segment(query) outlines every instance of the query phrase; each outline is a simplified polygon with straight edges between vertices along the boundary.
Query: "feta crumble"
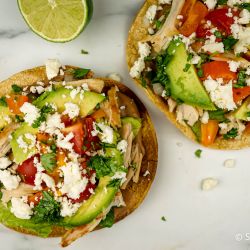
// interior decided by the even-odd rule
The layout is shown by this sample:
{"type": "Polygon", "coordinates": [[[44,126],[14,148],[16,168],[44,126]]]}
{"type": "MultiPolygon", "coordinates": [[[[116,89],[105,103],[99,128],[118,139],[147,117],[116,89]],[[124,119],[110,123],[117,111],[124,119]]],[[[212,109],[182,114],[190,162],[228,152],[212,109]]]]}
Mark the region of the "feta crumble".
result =
{"type": "Polygon", "coordinates": [[[149,22],[149,23],[153,23],[154,20],[156,15],[157,9],[157,5],[151,5],[146,12],[146,15],[145,15],[147,19],[149,22]]]}
{"type": "Polygon", "coordinates": [[[72,119],[78,116],[80,112],[80,109],[78,105],[73,103],[66,103],[64,104],[65,108],[65,111],[62,113],[68,115],[70,119],[72,119]]]}
{"type": "Polygon", "coordinates": [[[202,116],[201,119],[201,123],[206,124],[208,123],[209,119],[209,113],[206,111],[205,111],[202,116]]]}
{"type": "Polygon", "coordinates": [[[213,10],[215,7],[217,3],[217,0],[205,0],[205,4],[206,4],[209,10],[213,10]]]}
{"type": "Polygon", "coordinates": [[[33,213],[32,209],[23,198],[17,198],[13,197],[11,200],[11,211],[17,218],[24,219],[30,219],[33,213]]]}
{"type": "Polygon", "coordinates": [[[0,169],[5,169],[13,163],[8,159],[10,158],[7,157],[1,157],[0,160],[0,169]]]}
{"type": "Polygon", "coordinates": [[[171,4],[172,2],[172,0],[158,0],[158,3],[161,4],[171,4]]]}
{"type": "Polygon", "coordinates": [[[239,16],[241,17],[238,19],[238,23],[241,24],[249,24],[250,20],[250,13],[247,9],[243,9],[240,13],[239,16]]]}
{"type": "Polygon", "coordinates": [[[13,175],[9,172],[11,171],[5,170],[0,170],[0,182],[2,182],[6,190],[12,190],[17,188],[18,187],[21,180],[19,176],[17,175],[13,175]]]}
{"type": "Polygon", "coordinates": [[[203,179],[201,183],[201,189],[205,191],[208,191],[214,188],[218,185],[219,181],[217,179],[210,177],[209,178],[203,179]]]}
{"type": "Polygon", "coordinates": [[[229,67],[231,72],[237,72],[238,69],[240,65],[240,62],[232,61],[228,61],[229,67]]]}
{"type": "Polygon", "coordinates": [[[30,125],[32,125],[37,118],[39,118],[40,114],[40,112],[38,108],[30,103],[26,102],[21,106],[20,110],[23,114],[24,112],[24,118],[25,122],[26,122],[30,125]]]}
{"type": "Polygon", "coordinates": [[[92,133],[92,136],[96,136],[96,135],[100,134],[101,140],[102,142],[111,144],[113,143],[114,133],[113,135],[113,130],[110,126],[106,125],[103,123],[96,123],[98,124],[94,124],[94,130],[90,133],[92,133]],[[101,131],[100,131],[96,128],[98,127],[101,131]]]}
{"type": "Polygon", "coordinates": [[[63,197],[61,203],[60,201],[61,205],[61,209],[60,214],[62,217],[71,216],[76,213],[76,212],[81,205],[81,203],[78,203],[72,204],[70,200],[69,200],[65,197],[63,197]]]}
{"type": "Polygon", "coordinates": [[[60,60],[54,59],[49,59],[45,62],[47,78],[50,80],[57,76],[59,73],[60,67],[62,66],[60,62],[58,61],[60,60]]]}
{"type": "Polygon", "coordinates": [[[117,149],[121,151],[123,153],[125,153],[127,148],[128,144],[126,140],[121,140],[117,145],[117,149]]]}
{"type": "Polygon", "coordinates": [[[235,167],[235,163],[236,163],[234,159],[229,159],[225,160],[223,164],[225,166],[223,167],[231,168],[235,167]]]}

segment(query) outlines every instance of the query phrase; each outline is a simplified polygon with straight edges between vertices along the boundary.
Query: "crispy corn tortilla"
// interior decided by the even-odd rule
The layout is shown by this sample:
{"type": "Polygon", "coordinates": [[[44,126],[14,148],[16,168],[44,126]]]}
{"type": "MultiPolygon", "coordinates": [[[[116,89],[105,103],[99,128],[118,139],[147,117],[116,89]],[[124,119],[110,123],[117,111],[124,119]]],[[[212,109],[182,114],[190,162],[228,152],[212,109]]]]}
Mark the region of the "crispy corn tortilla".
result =
{"type": "MultiPolygon", "coordinates": [[[[153,4],[158,4],[158,0],[147,0],[141,8],[134,21],[129,31],[128,37],[127,48],[127,60],[129,71],[134,64],[134,63],[138,58],[138,42],[145,40],[148,36],[148,29],[147,25],[145,21],[145,15],[148,8],[153,4]]],[[[145,88],[143,87],[147,95],[151,100],[166,116],[180,131],[190,139],[197,142],[196,136],[195,136],[190,127],[181,124],[177,122],[175,113],[171,113],[168,106],[167,102],[161,97],[154,93],[154,91],[149,87],[145,88]]],[[[216,139],[213,145],[209,146],[210,148],[219,149],[239,149],[250,146],[250,137],[246,130],[242,135],[241,139],[225,140],[222,136],[216,139]]],[[[142,87],[141,81],[138,79],[134,79],[136,84],[142,87]]]]}
{"type": "MultiPolygon", "coordinates": [[[[123,197],[126,204],[126,207],[115,208],[115,221],[117,222],[125,217],[135,210],[142,202],[147,194],[154,179],[156,171],[158,158],[158,147],[156,134],[152,123],[148,113],[146,109],[142,103],[132,91],[124,85],[115,81],[108,79],[103,79],[106,87],[117,86],[121,92],[125,94],[134,100],[137,106],[141,116],[142,120],[142,134],[143,142],[145,149],[145,155],[143,159],[139,181],[138,183],[130,182],[125,190],[122,190],[123,197]],[[148,170],[151,174],[144,177],[143,174],[148,170]]],[[[34,84],[39,81],[48,82],[48,80],[46,76],[45,67],[39,67],[23,71],[14,75],[8,79],[1,82],[0,85],[0,90],[1,96],[8,94],[11,90],[11,85],[15,83],[19,86],[29,86],[34,84]]],[[[48,237],[58,237],[63,235],[66,231],[66,229],[62,227],[54,226],[52,232],[48,237]]],[[[33,232],[25,228],[16,227],[11,229],[22,233],[35,235],[33,232]]],[[[68,66],[65,68],[68,70],[75,68],[76,67],[68,66]]]]}

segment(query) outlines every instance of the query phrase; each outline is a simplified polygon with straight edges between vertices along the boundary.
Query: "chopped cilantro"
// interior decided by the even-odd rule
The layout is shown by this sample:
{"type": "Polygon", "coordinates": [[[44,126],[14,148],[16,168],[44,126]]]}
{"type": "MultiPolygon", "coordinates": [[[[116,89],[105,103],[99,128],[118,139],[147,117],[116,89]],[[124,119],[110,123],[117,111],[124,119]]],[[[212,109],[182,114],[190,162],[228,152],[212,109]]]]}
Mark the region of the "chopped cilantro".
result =
{"type": "Polygon", "coordinates": [[[83,49],[81,49],[81,54],[89,54],[89,52],[83,49]]]}
{"type": "Polygon", "coordinates": [[[163,22],[159,20],[157,20],[155,21],[156,29],[159,30],[160,30],[163,24],[163,22]]]}
{"type": "Polygon", "coordinates": [[[226,5],[228,0],[218,0],[217,4],[220,5],[226,5]]]}
{"type": "Polygon", "coordinates": [[[56,153],[56,148],[57,148],[55,144],[52,144],[50,147],[53,153],[56,153]]]}
{"type": "Polygon", "coordinates": [[[80,69],[75,69],[73,72],[73,74],[74,78],[79,79],[83,78],[89,73],[90,69],[78,68],[80,69]]]}
{"type": "Polygon", "coordinates": [[[142,75],[140,79],[141,81],[141,85],[145,88],[147,88],[147,84],[146,80],[142,75]]]}
{"type": "Polygon", "coordinates": [[[99,225],[102,227],[108,227],[108,228],[112,227],[115,221],[114,213],[114,209],[112,208],[108,214],[106,216],[100,223],[99,225]]]}
{"type": "Polygon", "coordinates": [[[204,75],[204,73],[202,69],[201,68],[197,71],[197,75],[200,77],[203,77],[204,75]]]}
{"type": "Polygon", "coordinates": [[[13,84],[12,87],[12,89],[14,93],[18,93],[22,92],[22,88],[15,84],[13,84]]]}
{"type": "Polygon", "coordinates": [[[24,122],[24,120],[21,116],[17,115],[16,114],[15,118],[18,123],[20,123],[24,122]]]}
{"type": "Polygon", "coordinates": [[[247,9],[250,13],[250,3],[241,3],[243,4],[239,4],[238,7],[243,9],[247,9]]]}
{"type": "Polygon", "coordinates": [[[231,139],[235,138],[238,134],[238,129],[236,128],[232,128],[231,130],[226,133],[228,134],[224,134],[223,137],[225,139],[231,139]]]}
{"type": "Polygon", "coordinates": [[[187,72],[190,68],[191,66],[192,65],[187,63],[185,66],[186,67],[182,70],[185,72],[187,72]]]}
{"type": "Polygon", "coordinates": [[[212,120],[216,120],[220,122],[223,122],[227,120],[225,116],[226,112],[222,110],[218,110],[214,111],[208,111],[209,115],[209,118],[212,120]]]}
{"type": "Polygon", "coordinates": [[[42,166],[47,172],[51,173],[55,167],[56,165],[56,155],[53,151],[53,153],[48,153],[41,155],[41,162],[42,166]]]}
{"type": "Polygon", "coordinates": [[[240,70],[238,74],[238,77],[236,85],[235,83],[233,87],[236,88],[240,88],[246,86],[246,76],[247,78],[245,70],[240,70]]]}
{"type": "Polygon", "coordinates": [[[121,180],[119,179],[115,179],[111,180],[107,186],[108,187],[116,187],[114,188],[120,187],[121,183],[121,180]]]}
{"type": "Polygon", "coordinates": [[[46,121],[48,114],[52,113],[54,110],[54,108],[50,105],[49,104],[44,106],[43,106],[40,111],[40,116],[36,119],[32,125],[33,128],[38,128],[41,124],[42,122],[46,121]]]}
{"type": "Polygon", "coordinates": [[[99,144],[103,147],[101,148],[115,148],[118,147],[114,144],[111,144],[102,142],[99,144]]]}
{"type": "Polygon", "coordinates": [[[195,156],[198,158],[202,158],[201,157],[202,150],[201,149],[197,149],[195,152],[195,156]]]}
{"type": "Polygon", "coordinates": [[[193,59],[193,54],[189,53],[188,56],[187,61],[191,61],[192,57],[193,59]]]}
{"type": "Polygon", "coordinates": [[[56,201],[54,199],[52,195],[48,192],[43,191],[43,197],[40,201],[38,205],[34,207],[34,215],[32,218],[36,223],[47,222],[57,222],[60,218],[60,204],[56,201]]]}
{"type": "Polygon", "coordinates": [[[8,107],[7,106],[6,97],[4,96],[0,98],[0,106],[8,107]]]}
{"type": "Polygon", "coordinates": [[[165,216],[162,216],[161,219],[162,221],[166,221],[166,220],[165,216]]]}
{"type": "Polygon", "coordinates": [[[88,166],[96,171],[96,175],[98,179],[105,176],[112,176],[118,171],[122,171],[126,172],[126,169],[122,166],[118,165],[116,160],[112,158],[99,155],[95,155],[89,160],[87,164],[88,166]]]}
{"type": "Polygon", "coordinates": [[[224,49],[227,50],[231,50],[233,47],[238,41],[238,39],[233,38],[235,37],[229,36],[227,37],[222,41],[224,45],[224,49]]]}
{"type": "Polygon", "coordinates": [[[223,38],[222,33],[220,31],[216,30],[214,33],[214,35],[218,38],[223,38]]]}
{"type": "Polygon", "coordinates": [[[201,137],[201,125],[200,121],[197,121],[191,128],[192,132],[195,134],[197,141],[200,141],[201,137]]]}

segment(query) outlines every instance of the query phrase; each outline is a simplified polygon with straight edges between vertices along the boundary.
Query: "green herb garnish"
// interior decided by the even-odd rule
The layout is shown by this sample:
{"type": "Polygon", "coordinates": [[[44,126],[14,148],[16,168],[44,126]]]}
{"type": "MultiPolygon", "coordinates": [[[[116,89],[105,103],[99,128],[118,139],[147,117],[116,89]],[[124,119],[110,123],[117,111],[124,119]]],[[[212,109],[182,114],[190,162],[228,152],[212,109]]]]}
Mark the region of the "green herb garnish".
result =
{"type": "Polygon", "coordinates": [[[231,130],[226,133],[228,134],[224,134],[223,137],[225,139],[232,139],[236,137],[237,135],[238,137],[238,129],[236,128],[232,128],[231,130]]]}
{"type": "Polygon", "coordinates": [[[214,34],[217,38],[223,38],[222,33],[219,31],[215,31],[214,34]]]}
{"type": "Polygon", "coordinates": [[[16,114],[15,118],[18,123],[20,123],[24,122],[24,120],[21,116],[17,115],[16,114]]]}
{"type": "Polygon", "coordinates": [[[250,3],[244,3],[237,5],[239,8],[246,9],[250,12],[250,3]]]}
{"type": "Polygon", "coordinates": [[[145,88],[147,88],[147,84],[146,79],[142,76],[140,77],[141,85],[145,88]]]}
{"type": "Polygon", "coordinates": [[[245,70],[240,70],[238,74],[238,77],[236,85],[235,83],[233,87],[236,88],[241,88],[246,86],[246,78],[247,76],[245,70]]]}
{"type": "Polygon", "coordinates": [[[166,221],[166,220],[165,216],[162,216],[161,219],[162,221],[166,221]]]}
{"type": "Polygon", "coordinates": [[[201,149],[197,149],[195,152],[195,156],[198,158],[202,158],[201,157],[202,150],[201,149]]]}
{"type": "Polygon", "coordinates": [[[218,110],[214,111],[208,111],[209,115],[209,118],[212,120],[216,120],[220,122],[223,122],[227,120],[225,116],[226,112],[222,110],[218,110]]]}
{"type": "Polygon", "coordinates": [[[204,73],[202,69],[200,68],[197,72],[197,74],[200,78],[204,76],[204,73]]]}
{"type": "Polygon", "coordinates": [[[0,106],[2,106],[7,107],[6,96],[5,98],[4,96],[0,98],[0,106]]]}
{"type": "Polygon", "coordinates": [[[14,93],[18,93],[22,92],[22,88],[19,86],[15,84],[13,84],[12,87],[12,89],[14,93]]]}
{"type": "Polygon", "coordinates": [[[90,69],[78,68],[80,69],[75,69],[73,72],[73,74],[74,78],[79,79],[83,78],[89,73],[90,69]]]}
{"type": "Polygon", "coordinates": [[[231,50],[233,47],[238,41],[238,39],[233,38],[235,37],[229,36],[227,37],[222,41],[224,45],[224,49],[227,50],[231,50]]]}
{"type": "Polygon", "coordinates": [[[108,227],[108,228],[112,227],[115,221],[114,213],[114,209],[112,208],[108,214],[106,216],[100,223],[99,225],[102,227],[108,227]]]}
{"type": "Polygon", "coordinates": [[[46,121],[48,114],[52,113],[54,110],[54,108],[50,105],[49,104],[44,106],[43,106],[41,110],[40,111],[40,116],[36,119],[32,125],[33,128],[38,128],[41,124],[42,122],[46,121]]]}
{"type": "Polygon", "coordinates": [[[218,0],[217,4],[220,5],[226,5],[228,0],[218,0]]]}
{"type": "Polygon", "coordinates": [[[89,54],[89,52],[83,49],[81,49],[81,54],[89,54]]]}
{"type": "Polygon", "coordinates": [[[43,191],[42,194],[43,194],[43,198],[40,201],[38,205],[34,207],[34,216],[31,218],[37,223],[45,222],[54,223],[60,220],[60,204],[56,201],[54,199],[52,195],[48,192],[43,191]]]}
{"type": "Polygon", "coordinates": [[[48,153],[41,155],[41,162],[42,166],[46,171],[50,173],[53,172],[54,167],[55,169],[56,163],[56,155],[53,151],[53,153],[48,153]]]}
{"type": "Polygon", "coordinates": [[[107,186],[108,187],[113,187],[117,188],[120,187],[121,183],[121,180],[119,179],[115,179],[111,180],[107,186]]]}
{"type": "Polygon", "coordinates": [[[160,30],[163,24],[163,22],[159,20],[157,20],[155,21],[156,29],[159,30],[160,30]]]}

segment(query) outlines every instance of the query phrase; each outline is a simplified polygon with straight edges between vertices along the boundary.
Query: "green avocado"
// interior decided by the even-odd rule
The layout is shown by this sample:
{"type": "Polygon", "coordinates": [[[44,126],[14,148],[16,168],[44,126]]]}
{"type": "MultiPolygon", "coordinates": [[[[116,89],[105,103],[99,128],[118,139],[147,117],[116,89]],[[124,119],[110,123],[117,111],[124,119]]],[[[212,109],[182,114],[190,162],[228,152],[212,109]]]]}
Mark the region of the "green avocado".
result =
{"type": "Polygon", "coordinates": [[[22,163],[24,161],[36,153],[36,149],[34,145],[32,148],[31,142],[32,144],[31,140],[26,138],[25,135],[26,134],[36,135],[38,133],[38,129],[34,128],[30,126],[26,123],[24,123],[12,133],[12,137],[10,142],[12,150],[14,157],[14,161],[18,164],[22,163]],[[23,136],[24,143],[25,142],[29,147],[26,153],[22,147],[21,149],[17,141],[20,136],[23,136]]]}
{"type": "Polygon", "coordinates": [[[122,119],[122,125],[130,123],[132,126],[132,130],[135,137],[138,133],[141,127],[142,123],[140,118],[129,117],[125,117],[123,118],[122,119]]]}
{"type": "Polygon", "coordinates": [[[115,163],[120,166],[123,166],[124,162],[123,160],[123,156],[121,152],[118,149],[114,148],[106,148],[105,151],[105,156],[108,157],[112,157],[110,158],[114,159],[115,163]]]}
{"type": "Polygon", "coordinates": [[[235,111],[234,115],[236,119],[245,120],[245,121],[249,121],[250,115],[250,97],[248,97],[241,106],[242,107],[240,107],[235,111]]]}
{"type": "Polygon", "coordinates": [[[108,185],[110,182],[111,178],[107,176],[101,178],[97,187],[94,194],[84,203],[81,206],[76,213],[76,214],[70,217],[65,217],[62,222],[62,226],[63,225],[67,227],[71,227],[83,225],[87,224],[93,220],[101,213],[110,206],[110,205],[114,198],[117,191],[117,187],[109,187],[108,185]]]}
{"type": "Polygon", "coordinates": [[[172,41],[167,49],[169,54],[173,56],[166,68],[166,72],[169,77],[170,81],[170,85],[171,95],[172,98],[193,106],[202,108],[206,110],[216,110],[216,108],[210,99],[208,94],[202,85],[199,79],[195,70],[194,66],[188,62],[188,55],[186,51],[185,46],[182,42],[178,41],[172,41]]]}
{"type": "Polygon", "coordinates": [[[13,113],[10,112],[9,108],[4,106],[0,106],[0,129],[4,128],[8,123],[9,122],[7,122],[5,117],[8,116],[6,117],[12,118],[14,117],[13,113]]]}
{"type": "Polygon", "coordinates": [[[56,105],[58,109],[59,112],[63,112],[65,109],[65,103],[69,103],[67,102],[73,103],[78,105],[80,109],[80,114],[83,118],[84,117],[91,113],[96,106],[98,104],[102,102],[105,98],[106,97],[101,94],[95,93],[96,92],[85,91],[83,95],[79,93],[72,97],[70,94],[72,90],[73,89],[69,89],[62,87],[60,87],[55,90],[48,92],[43,93],[41,96],[36,99],[33,103],[35,105],[39,108],[41,108],[47,104],[48,103],[52,103],[56,105]]]}
{"type": "Polygon", "coordinates": [[[15,217],[15,215],[11,213],[10,209],[6,206],[5,207],[1,201],[0,204],[0,223],[1,223],[8,227],[15,229],[19,228],[28,229],[28,231],[37,235],[41,237],[48,237],[49,235],[52,231],[52,227],[50,224],[46,223],[38,223],[40,224],[35,223],[32,219],[27,220],[23,219],[18,219],[20,218],[15,217]]]}

